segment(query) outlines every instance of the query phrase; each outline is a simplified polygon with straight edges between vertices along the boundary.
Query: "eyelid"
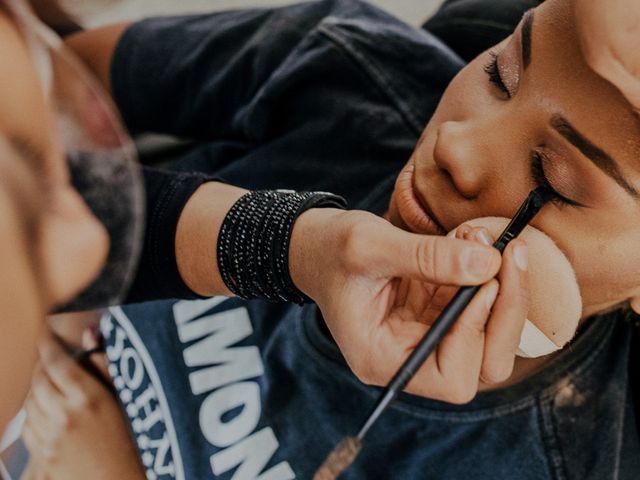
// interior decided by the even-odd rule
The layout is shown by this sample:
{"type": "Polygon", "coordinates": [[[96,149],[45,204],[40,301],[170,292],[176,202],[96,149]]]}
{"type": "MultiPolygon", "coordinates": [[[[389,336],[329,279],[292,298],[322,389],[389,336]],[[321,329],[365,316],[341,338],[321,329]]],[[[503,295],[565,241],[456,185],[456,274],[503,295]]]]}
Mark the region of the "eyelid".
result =
{"type": "Polygon", "coordinates": [[[493,84],[503,93],[507,96],[507,99],[511,98],[511,94],[509,90],[505,84],[500,73],[498,66],[498,54],[493,50],[489,52],[490,57],[490,61],[484,66],[484,72],[489,76],[489,81],[493,84]]]}
{"type": "Polygon", "coordinates": [[[497,59],[497,67],[500,74],[501,78],[511,97],[515,96],[519,88],[520,82],[520,67],[519,62],[513,63],[504,58],[510,56],[509,52],[503,51],[501,55],[497,59]]]}
{"type": "Polygon", "coordinates": [[[540,161],[540,172],[544,177],[546,181],[559,198],[565,205],[579,207],[588,208],[587,206],[573,199],[568,197],[564,194],[568,190],[573,190],[569,184],[569,182],[558,182],[558,175],[552,175],[550,179],[549,174],[548,176],[549,165],[554,166],[553,170],[557,170],[558,167],[556,163],[563,161],[562,157],[555,152],[551,151],[544,147],[537,147],[532,151],[532,170],[535,170],[533,163],[535,161],[534,157],[538,157],[540,161]]]}

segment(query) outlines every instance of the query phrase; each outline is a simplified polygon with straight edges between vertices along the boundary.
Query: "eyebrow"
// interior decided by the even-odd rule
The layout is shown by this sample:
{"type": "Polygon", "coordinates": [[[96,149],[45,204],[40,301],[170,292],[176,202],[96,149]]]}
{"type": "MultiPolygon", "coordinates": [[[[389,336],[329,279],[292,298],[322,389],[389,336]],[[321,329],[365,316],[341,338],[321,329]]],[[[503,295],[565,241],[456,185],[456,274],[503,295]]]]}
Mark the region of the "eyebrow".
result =
{"type": "Polygon", "coordinates": [[[522,28],[521,32],[522,38],[521,42],[522,48],[523,65],[523,69],[527,68],[531,62],[532,29],[533,23],[534,13],[535,9],[531,8],[524,14],[522,22],[522,28]]]}
{"type": "MultiPolygon", "coordinates": [[[[571,124],[568,120],[560,115],[554,115],[550,123],[553,129],[555,130],[581,152],[586,157],[590,160],[602,171],[611,178],[622,188],[629,194],[636,199],[640,198],[639,193],[622,174],[616,161],[603,150],[592,143],[574,127],[571,124]]],[[[522,39],[521,43],[522,47],[522,57],[525,70],[531,61],[532,45],[532,29],[535,9],[532,8],[525,12],[522,22],[522,39]]]]}
{"type": "Polygon", "coordinates": [[[583,155],[589,159],[602,171],[615,181],[621,187],[634,198],[639,199],[640,195],[636,189],[625,179],[613,158],[600,148],[593,144],[572,126],[569,121],[560,115],[554,115],[550,121],[552,128],[579,150],[583,155]]]}

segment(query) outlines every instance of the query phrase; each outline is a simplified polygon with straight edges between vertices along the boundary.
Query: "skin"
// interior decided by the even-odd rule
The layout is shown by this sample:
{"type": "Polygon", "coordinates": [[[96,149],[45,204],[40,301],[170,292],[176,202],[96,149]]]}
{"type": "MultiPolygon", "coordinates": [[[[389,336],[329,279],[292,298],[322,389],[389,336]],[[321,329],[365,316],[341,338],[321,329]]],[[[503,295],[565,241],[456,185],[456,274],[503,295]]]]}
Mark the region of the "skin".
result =
{"type": "Polygon", "coordinates": [[[3,294],[1,298],[4,336],[1,352],[2,380],[12,387],[3,390],[2,405],[0,412],[0,431],[19,407],[28,386],[28,375],[35,361],[35,339],[43,325],[42,319],[49,308],[70,298],[99,271],[108,247],[106,233],[69,184],[55,137],[41,135],[42,131],[53,130],[51,116],[44,103],[32,64],[28,61],[23,41],[6,17],[0,15],[0,42],[3,46],[4,59],[0,66],[0,83],[7,85],[22,80],[20,88],[13,88],[11,94],[0,96],[0,108],[3,112],[0,121],[2,159],[0,163],[4,182],[0,186],[0,205],[3,227],[0,242],[3,268],[0,277],[3,294]],[[34,176],[34,165],[25,162],[20,152],[6,140],[6,135],[31,139],[35,148],[49,152],[36,167],[47,176],[34,176]],[[49,254],[53,246],[59,249],[54,257],[49,254]]]}
{"type": "MultiPolygon", "coordinates": [[[[494,249],[473,241],[411,234],[394,227],[387,221],[364,212],[346,212],[330,209],[313,209],[303,214],[295,223],[290,249],[290,271],[295,284],[317,302],[338,343],[358,377],[370,383],[384,384],[428,328],[421,312],[429,306],[437,285],[485,284],[500,272],[502,288],[514,293],[515,302],[499,302],[492,308],[497,282],[490,282],[438,351],[438,362],[432,361],[409,386],[410,392],[454,402],[465,402],[475,394],[481,369],[488,378],[509,376],[514,354],[504,349],[499,336],[484,337],[486,322],[505,323],[515,315],[520,323],[526,314],[525,285],[513,259],[517,243],[507,252],[504,263],[494,249]],[[414,304],[408,305],[406,292],[409,287],[419,293],[414,304]],[[502,358],[506,365],[492,373],[497,358],[502,358]],[[468,365],[468,376],[456,374],[468,365]],[[377,354],[381,362],[370,361],[377,354]],[[399,252],[390,258],[388,251],[399,252]],[[337,253],[327,257],[326,251],[337,253]]],[[[12,382],[11,395],[1,413],[0,432],[26,394],[26,375],[35,363],[35,343],[45,315],[83,290],[101,270],[110,245],[106,231],[71,185],[63,151],[56,135],[55,121],[26,44],[9,15],[0,16],[0,47],[4,58],[0,65],[0,112],[0,138],[28,140],[29,149],[37,152],[35,160],[23,151],[16,152],[18,159],[4,164],[3,173],[22,168],[37,186],[28,192],[22,182],[11,182],[11,202],[5,207],[14,212],[21,198],[35,199],[41,207],[34,210],[38,233],[23,249],[15,248],[15,237],[5,240],[3,254],[15,256],[15,269],[0,271],[1,282],[11,283],[18,275],[38,279],[38,289],[27,283],[19,284],[21,297],[2,297],[7,306],[0,314],[0,325],[15,323],[17,318],[31,326],[10,338],[14,344],[27,346],[19,352],[0,350],[0,365],[20,364],[23,371],[20,382],[12,382]],[[37,310],[20,309],[15,299],[25,297],[25,304],[38,306],[37,310]]],[[[211,181],[198,189],[185,205],[176,230],[176,256],[178,268],[186,284],[201,295],[229,295],[217,269],[215,248],[218,229],[227,211],[245,190],[211,181]]],[[[108,87],[108,67],[115,44],[126,27],[122,25],[77,36],[68,43],[108,87]]],[[[14,378],[3,372],[2,382],[14,378]]]]}
{"type": "MultiPolygon", "coordinates": [[[[38,291],[41,287],[29,264],[28,249],[32,241],[32,235],[37,235],[29,225],[21,221],[26,218],[30,219],[29,224],[34,218],[35,204],[27,202],[18,205],[17,199],[11,195],[19,195],[23,192],[33,192],[36,187],[25,168],[17,170],[13,170],[13,178],[0,180],[0,260],[4,271],[12,272],[12,276],[0,274],[0,289],[7,294],[0,297],[0,307],[7,317],[15,320],[8,323],[0,339],[0,351],[9,358],[22,358],[23,362],[3,362],[0,366],[0,374],[4,380],[15,388],[3,390],[2,401],[0,409],[0,425],[7,423],[22,401],[24,391],[28,388],[30,371],[36,358],[35,343],[17,344],[14,339],[30,338],[37,337],[42,329],[43,304],[32,299],[31,291],[38,291]],[[19,182],[22,186],[21,192],[11,192],[9,182],[19,182]],[[17,250],[9,246],[18,246],[17,250]]],[[[16,159],[16,155],[5,142],[0,142],[0,164],[16,159]]]]}
{"type": "Polygon", "coordinates": [[[574,5],[574,14],[578,20],[577,25],[581,49],[586,61],[592,69],[619,89],[632,106],[636,112],[640,112],[640,59],[634,49],[637,37],[640,32],[640,13],[634,0],[619,0],[612,2],[604,0],[575,0],[574,5]]]}
{"type": "MultiPolygon", "coordinates": [[[[134,445],[129,439],[129,428],[121,419],[122,414],[119,406],[101,383],[84,371],[51,336],[45,336],[39,346],[38,353],[41,361],[35,372],[31,394],[25,406],[27,417],[23,438],[31,453],[30,465],[21,478],[34,480],[38,478],[57,479],[85,478],[90,471],[90,477],[100,480],[124,478],[146,478],[134,445]],[[89,450],[85,445],[93,445],[89,450]]],[[[83,336],[83,348],[90,349],[97,345],[91,334],[83,336]]],[[[95,359],[103,375],[107,375],[104,360],[95,359]]]]}
{"type": "Polygon", "coordinates": [[[548,125],[555,114],[561,113],[587,138],[614,158],[631,185],[640,188],[640,126],[630,104],[617,88],[590,69],[581,53],[578,35],[570,2],[548,1],[535,10],[531,64],[523,71],[519,44],[521,28],[492,50],[498,54],[503,81],[514,90],[510,99],[488,80],[483,68],[491,59],[489,51],[475,59],[452,81],[427,127],[413,155],[401,174],[391,202],[389,214],[392,222],[410,230],[430,233],[428,229],[412,223],[401,215],[411,189],[424,199],[446,230],[450,230],[467,219],[490,215],[510,217],[524,197],[536,185],[530,173],[530,151],[540,148],[544,153],[543,169],[551,185],[562,194],[585,205],[581,207],[551,204],[545,207],[532,223],[555,241],[573,264],[582,293],[585,317],[627,302],[636,303],[640,292],[638,279],[640,228],[637,214],[639,203],[548,125]]]}
{"type": "MultiPolygon", "coordinates": [[[[640,148],[640,132],[634,113],[634,102],[624,76],[601,77],[590,55],[583,55],[585,41],[579,34],[587,30],[580,22],[611,22],[611,17],[582,15],[577,2],[548,0],[534,12],[532,59],[525,72],[522,66],[519,29],[495,49],[503,82],[509,87],[510,97],[488,81],[484,68],[491,58],[488,52],[469,64],[450,85],[406,167],[400,173],[386,218],[407,231],[431,234],[440,232],[411,199],[419,195],[446,231],[470,219],[485,216],[511,216],[526,194],[536,186],[530,172],[530,150],[540,148],[546,154],[542,165],[549,181],[561,194],[586,206],[548,205],[532,224],[550,236],[571,260],[583,295],[584,317],[627,303],[638,311],[640,292],[637,278],[640,256],[635,247],[640,239],[640,226],[637,214],[638,202],[548,125],[554,115],[561,113],[585,136],[615,159],[630,185],[639,187],[637,158],[640,148]]],[[[391,329],[403,324],[402,317],[413,310],[428,324],[455,289],[406,277],[392,286],[387,282],[369,283],[380,295],[393,294],[394,320],[381,322],[391,329]]],[[[517,343],[518,322],[496,322],[494,316],[486,326],[468,316],[457,325],[472,339],[476,336],[491,338],[501,348],[476,352],[469,381],[481,376],[487,359],[511,355],[517,343]]],[[[526,256],[506,255],[498,279],[485,285],[485,300],[490,300],[493,286],[501,285],[493,309],[510,296],[504,285],[516,285],[515,292],[522,296],[526,282],[526,256]]],[[[543,365],[546,359],[517,363],[509,382],[517,381],[543,365]]],[[[481,239],[487,231],[462,225],[455,235],[460,239],[481,239]]],[[[328,326],[337,339],[350,328],[348,323],[328,326]]],[[[373,328],[369,339],[379,351],[385,351],[373,328]]],[[[372,221],[362,233],[372,234],[381,225],[372,221]]],[[[460,348],[450,348],[441,357],[460,355],[460,348]]],[[[57,441],[68,441],[74,437],[64,430],[57,441]]],[[[489,307],[477,301],[473,307],[478,313],[489,307]]],[[[509,362],[496,361],[510,376],[509,362]]],[[[100,61],[94,67],[95,72],[108,71],[100,61]]],[[[615,27],[610,23],[597,26],[603,30],[615,27]]],[[[335,222],[335,212],[325,212],[335,222]]],[[[304,274],[296,281],[305,284],[304,274]]],[[[505,372],[493,372],[499,379],[505,372]]],[[[356,241],[367,236],[355,235],[356,241]]],[[[319,229],[316,238],[323,238],[319,229]]]]}

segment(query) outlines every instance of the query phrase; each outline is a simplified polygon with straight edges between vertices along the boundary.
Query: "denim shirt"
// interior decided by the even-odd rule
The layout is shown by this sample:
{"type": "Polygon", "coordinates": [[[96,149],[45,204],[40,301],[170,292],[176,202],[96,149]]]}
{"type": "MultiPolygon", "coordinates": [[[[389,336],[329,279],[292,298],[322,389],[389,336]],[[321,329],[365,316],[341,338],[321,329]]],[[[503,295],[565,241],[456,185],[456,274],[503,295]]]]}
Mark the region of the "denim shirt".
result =
{"type": "MultiPolygon", "coordinates": [[[[194,139],[198,144],[174,166],[179,170],[204,172],[248,188],[284,188],[329,190],[347,197],[352,206],[380,213],[386,208],[396,175],[406,162],[449,81],[464,63],[430,33],[413,28],[364,2],[339,0],[302,4],[279,9],[240,11],[210,15],[145,20],[128,29],[117,46],[112,66],[112,91],[132,131],[157,131],[194,139]]],[[[322,333],[316,307],[217,298],[204,300],[152,302],[116,308],[103,324],[111,373],[149,479],[309,479],[335,443],[356,432],[380,390],[360,383],[350,371],[335,344],[322,333]]],[[[358,459],[341,479],[581,479],[637,478],[638,470],[620,466],[624,456],[623,440],[633,424],[628,385],[629,326],[615,315],[591,320],[583,333],[542,371],[511,387],[478,394],[471,403],[459,407],[403,394],[372,430],[358,459]]]]}

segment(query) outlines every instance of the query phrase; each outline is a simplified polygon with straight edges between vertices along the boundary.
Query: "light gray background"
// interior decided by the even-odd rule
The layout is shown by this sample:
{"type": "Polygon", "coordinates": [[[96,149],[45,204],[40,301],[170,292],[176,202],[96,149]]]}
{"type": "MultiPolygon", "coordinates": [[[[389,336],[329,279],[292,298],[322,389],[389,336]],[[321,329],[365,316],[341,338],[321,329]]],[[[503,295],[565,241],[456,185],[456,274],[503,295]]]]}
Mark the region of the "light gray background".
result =
{"type": "MultiPolygon", "coordinates": [[[[122,20],[139,18],[150,15],[192,12],[207,12],[228,9],[255,7],[262,7],[295,3],[300,0],[122,0],[115,2],[107,0],[94,3],[115,4],[114,6],[84,18],[85,25],[97,25],[122,20]]],[[[372,3],[382,7],[411,24],[416,25],[420,24],[433,13],[443,0],[368,0],[372,3]]],[[[65,0],[70,4],[75,4],[81,9],[86,6],[85,1],[75,0],[65,0]]]]}

